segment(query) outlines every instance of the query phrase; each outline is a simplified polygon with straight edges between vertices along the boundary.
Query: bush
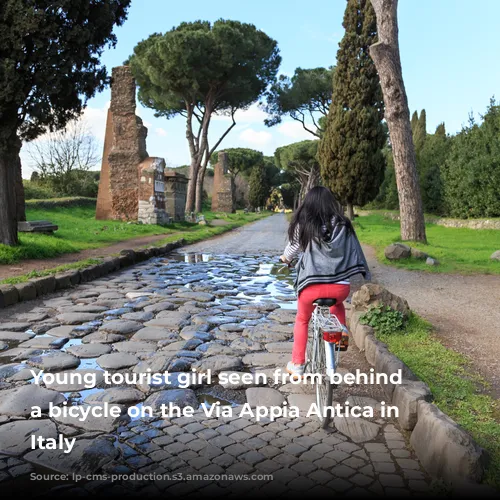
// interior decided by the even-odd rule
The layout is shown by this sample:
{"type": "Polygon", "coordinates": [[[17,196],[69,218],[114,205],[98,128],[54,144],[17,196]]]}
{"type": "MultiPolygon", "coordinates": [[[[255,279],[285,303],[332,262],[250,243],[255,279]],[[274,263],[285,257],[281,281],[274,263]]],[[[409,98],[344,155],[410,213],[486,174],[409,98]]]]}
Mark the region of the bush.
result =
{"type": "Polygon", "coordinates": [[[35,182],[27,180],[23,180],[24,191],[26,200],[37,199],[35,200],[55,198],[56,194],[51,187],[44,185],[40,184],[39,182],[35,182]]]}
{"type": "Polygon", "coordinates": [[[375,306],[377,307],[372,307],[364,314],[360,318],[360,322],[374,328],[377,334],[391,334],[402,330],[405,324],[405,320],[403,315],[401,312],[394,310],[387,306],[375,306]]]}
{"type": "Polygon", "coordinates": [[[71,207],[88,207],[95,208],[97,200],[95,198],[75,197],[68,197],[64,198],[57,198],[42,200],[28,200],[26,203],[26,208],[37,209],[70,208],[71,207]]]}

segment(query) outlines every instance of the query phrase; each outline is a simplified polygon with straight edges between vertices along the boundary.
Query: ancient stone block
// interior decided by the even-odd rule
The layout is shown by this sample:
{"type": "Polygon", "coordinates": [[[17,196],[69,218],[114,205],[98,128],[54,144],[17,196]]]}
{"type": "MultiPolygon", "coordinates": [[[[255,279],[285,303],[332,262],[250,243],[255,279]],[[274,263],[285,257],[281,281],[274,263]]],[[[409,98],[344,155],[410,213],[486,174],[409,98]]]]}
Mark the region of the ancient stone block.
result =
{"type": "Polygon", "coordinates": [[[398,407],[399,411],[398,421],[399,421],[401,427],[406,430],[413,430],[417,422],[418,410],[418,402],[421,400],[430,402],[432,399],[432,395],[430,389],[423,381],[404,380],[402,384],[395,387],[392,399],[392,403],[398,407]]]}
{"type": "Polygon", "coordinates": [[[229,172],[228,155],[224,152],[219,152],[218,157],[218,161],[214,170],[214,186],[212,200],[212,211],[233,213],[235,212],[234,181],[229,172]]]}
{"type": "Polygon", "coordinates": [[[353,294],[352,300],[352,304],[357,311],[367,311],[370,307],[381,306],[387,306],[402,313],[405,317],[409,317],[410,309],[408,303],[405,299],[393,294],[379,284],[369,283],[362,286],[358,291],[353,294]]]}
{"type": "Polygon", "coordinates": [[[71,287],[72,286],[71,281],[71,275],[70,275],[66,273],[58,273],[60,274],[56,274],[55,279],[56,280],[55,287],[56,290],[66,289],[71,287]]]}
{"type": "Polygon", "coordinates": [[[47,277],[42,277],[30,280],[35,284],[37,291],[37,296],[41,296],[50,293],[54,292],[56,288],[56,280],[54,276],[45,276],[47,277]]]}
{"type": "Polygon", "coordinates": [[[169,222],[169,218],[166,211],[165,200],[165,178],[164,176],[165,162],[163,158],[159,158],[147,157],[139,166],[139,191],[138,214],[138,221],[147,224],[165,224],[169,222]]]}
{"type": "Polygon", "coordinates": [[[188,178],[180,173],[170,170],[165,171],[165,196],[166,210],[170,217],[177,221],[185,219],[185,212],[188,178]]]}
{"type": "Polygon", "coordinates": [[[421,400],[418,404],[418,418],[417,423],[411,435],[410,442],[423,466],[431,476],[442,478],[452,483],[460,483],[464,481],[480,482],[483,476],[486,459],[486,452],[478,446],[467,432],[432,404],[421,400]]]}
{"type": "Polygon", "coordinates": [[[0,285],[0,308],[15,304],[19,301],[19,295],[17,290],[14,286],[10,285],[0,285]]]}
{"type": "Polygon", "coordinates": [[[36,290],[36,286],[31,282],[24,282],[26,283],[21,283],[14,285],[18,292],[19,296],[19,300],[22,301],[32,300],[36,298],[37,294],[36,290]]]}

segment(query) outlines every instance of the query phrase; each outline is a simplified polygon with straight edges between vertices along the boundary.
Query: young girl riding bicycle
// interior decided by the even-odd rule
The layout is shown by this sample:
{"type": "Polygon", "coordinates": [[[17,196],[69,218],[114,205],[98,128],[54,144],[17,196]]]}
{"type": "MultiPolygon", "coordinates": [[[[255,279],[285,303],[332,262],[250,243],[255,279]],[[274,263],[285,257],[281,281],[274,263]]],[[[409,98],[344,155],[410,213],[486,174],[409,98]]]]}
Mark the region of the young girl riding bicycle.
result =
{"type": "Polygon", "coordinates": [[[349,278],[356,274],[362,274],[368,281],[370,277],[369,268],[351,222],[343,214],[342,208],[330,190],[324,187],[315,187],[310,190],[294,216],[288,230],[289,242],[280,258],[285,263],[290,264],[298,254],[302,254],[296,266],[297,274],[295,285],[298,296],[297,314],[294,330],[294,341],[291,361],[287,366],[287,372],[294,376],[303,376],[305,364],[305,354],[308,336],[308,325],[315,307],[314,302],[318,299],[336,299],[336,304],[329,309],[335,315],[343,326],[342,344],[345,351],[348,344],[348,332],[346,326],[345,308],[343,302],[348,297],[350,290],[349,278]]]}

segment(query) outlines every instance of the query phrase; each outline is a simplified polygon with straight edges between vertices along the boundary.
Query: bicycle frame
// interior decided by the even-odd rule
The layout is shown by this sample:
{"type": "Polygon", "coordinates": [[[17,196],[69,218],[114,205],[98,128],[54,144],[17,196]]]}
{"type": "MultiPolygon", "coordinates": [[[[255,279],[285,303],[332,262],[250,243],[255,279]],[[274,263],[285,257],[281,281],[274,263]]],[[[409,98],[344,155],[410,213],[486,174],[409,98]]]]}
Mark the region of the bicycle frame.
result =
{"type": "Polygon", "coordinates": [[[316,349],[324,348],[325,354],[325,361],[326,375],[332,380],[339,360],[340,350],[340,345],[333,342],[329,342],[323,339],[321,332],[342,332],[341,324],[335,315],[330,313],[329,307],[316,305],[313,315],[313,347],[312,352],[315,359],[311,360],[314,366],[316,365],[315,361],[319,354],[316,349]]]}

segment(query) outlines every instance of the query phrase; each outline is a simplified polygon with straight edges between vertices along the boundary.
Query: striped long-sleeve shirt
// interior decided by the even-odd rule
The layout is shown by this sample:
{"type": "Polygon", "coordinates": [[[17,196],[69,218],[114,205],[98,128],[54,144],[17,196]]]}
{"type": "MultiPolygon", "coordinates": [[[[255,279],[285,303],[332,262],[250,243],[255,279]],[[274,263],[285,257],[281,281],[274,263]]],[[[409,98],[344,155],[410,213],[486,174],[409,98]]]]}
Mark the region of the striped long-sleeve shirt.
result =
{"type": "MultiPolygon", "coordinates": [[[[297,225],[295,230],[293,240],[289,241],[283,253],[283,255],[288,262],[290,262],[296,258],[301,252],[300,244],[299,239],[299,226],[297,225]]],[[[336,282],[339,284],[349,284],[351,283],[347,280],[336,282]]],[[[332,219],[332,228],[337,224],[334,216],[332,219]]],[[[324,224],[322,227],[323,232],[326,233],[328,228],[324,224]]]]}

